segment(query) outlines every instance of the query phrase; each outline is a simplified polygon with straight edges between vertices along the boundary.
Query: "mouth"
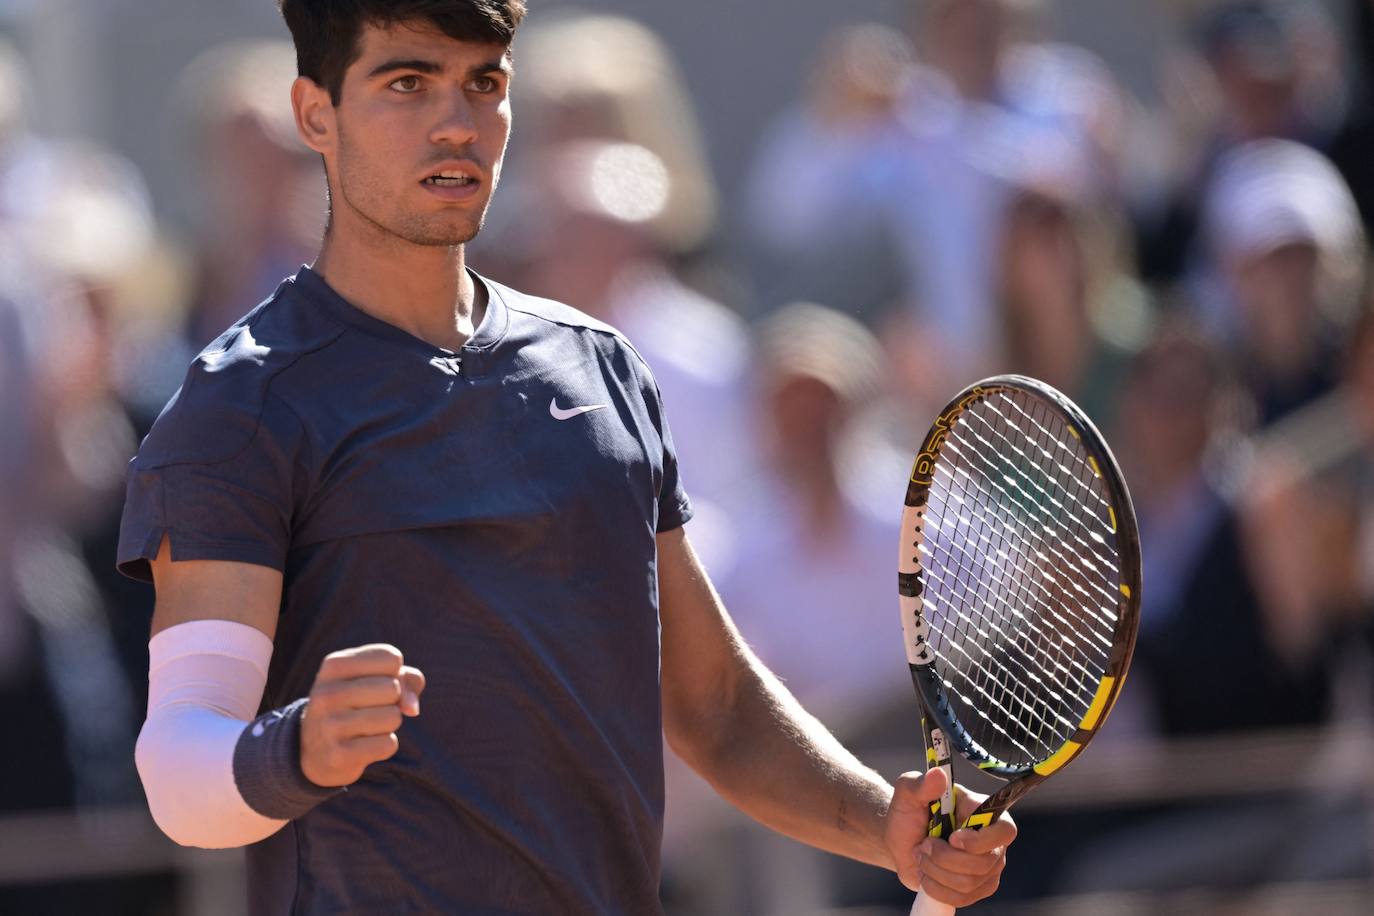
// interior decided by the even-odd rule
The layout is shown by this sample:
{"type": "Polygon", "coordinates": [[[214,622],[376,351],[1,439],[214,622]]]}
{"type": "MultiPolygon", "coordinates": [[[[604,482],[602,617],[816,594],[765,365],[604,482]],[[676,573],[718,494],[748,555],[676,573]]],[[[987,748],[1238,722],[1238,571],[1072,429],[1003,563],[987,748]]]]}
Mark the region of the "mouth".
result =
{"type": "Polygon", "coordinates": [[[483,198],[483,184],[480,174],[475,168],[461,165],[456,168],[441,169],[420,180],[419,184],[428,195],[446,205],[469,206],[483,198]]]}
{"type": "Polygon", "coordinates": [[[463,172],[446,170],[430,176],[422,180],[422,184],[435,187],[458,188],[474,186],[480,182],[473,176],[463,172]]]}

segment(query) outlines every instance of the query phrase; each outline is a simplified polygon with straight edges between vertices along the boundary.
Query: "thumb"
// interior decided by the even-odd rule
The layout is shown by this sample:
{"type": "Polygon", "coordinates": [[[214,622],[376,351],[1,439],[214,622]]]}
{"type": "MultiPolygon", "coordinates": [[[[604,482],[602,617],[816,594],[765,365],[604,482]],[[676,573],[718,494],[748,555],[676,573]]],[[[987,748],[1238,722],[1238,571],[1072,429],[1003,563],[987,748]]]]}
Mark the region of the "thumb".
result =
{"type": "Polygon", "coordinates": [[[940,798],[949,787],[949,775],[944,769],[933,767],[923,774],[905,774],[897,783],[893,803],[894,807],[900,805],[917,809],[923,813],[927,811],[930,803],[940,798]]]}
{"type": "Polygon", "coordinates": [[[933,768],[925,774],[912,772],[904,774],[896,780],[885,831],[885,841],[900,879],[912,892],[920,889],[922,879],[917,848],[928,836],[930,803],[941,797],[949,783],[949,776],[940,768],[933,768]]]}

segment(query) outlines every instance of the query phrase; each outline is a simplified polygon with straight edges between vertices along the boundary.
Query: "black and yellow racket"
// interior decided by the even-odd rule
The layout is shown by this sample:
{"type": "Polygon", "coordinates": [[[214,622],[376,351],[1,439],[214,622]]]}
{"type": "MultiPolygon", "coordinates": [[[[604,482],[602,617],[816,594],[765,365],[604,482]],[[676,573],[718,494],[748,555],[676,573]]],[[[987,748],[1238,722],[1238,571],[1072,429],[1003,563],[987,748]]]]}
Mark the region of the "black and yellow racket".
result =
{"type": "MultiPolygon", "coordinates": [[[[1140,549],[1134,510],[1117,464],[1096,428],[1070,399],[1034,378],[998,375],[966,389],[942,411],[922,444],[906,494],[899,568],[899,589],[904,639],[913,681],[922,704],[928,766],[945,768],[951,789],[931,807],[930,836],[947,838],[958,826],[981,828],[1078,755],[1102,725],[1121,690],[1136,639],[1141,585],[1140,549]],[[950,761],[956,752],[981,770],[1007,781],[961,825],[954,823],[955,801],[950,761]]],[[[954,913],[954,908],[920,893],[911,912],[919,916],[954,913]]]]}

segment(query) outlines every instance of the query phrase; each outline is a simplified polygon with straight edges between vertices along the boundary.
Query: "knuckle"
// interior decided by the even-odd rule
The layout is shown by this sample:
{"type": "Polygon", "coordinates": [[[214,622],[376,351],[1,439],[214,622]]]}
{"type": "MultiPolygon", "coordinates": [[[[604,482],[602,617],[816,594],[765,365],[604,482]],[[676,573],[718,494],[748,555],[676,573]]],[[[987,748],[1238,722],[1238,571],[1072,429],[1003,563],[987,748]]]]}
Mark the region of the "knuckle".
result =
{"type": "Polygon", "coordinates": [[[404,658],[399,649],[392,645],[383,643],[379,643],[368,646],[368,654],[380,662],[395,666],[395,672],[398,673],[403,666],[404,658]]]}

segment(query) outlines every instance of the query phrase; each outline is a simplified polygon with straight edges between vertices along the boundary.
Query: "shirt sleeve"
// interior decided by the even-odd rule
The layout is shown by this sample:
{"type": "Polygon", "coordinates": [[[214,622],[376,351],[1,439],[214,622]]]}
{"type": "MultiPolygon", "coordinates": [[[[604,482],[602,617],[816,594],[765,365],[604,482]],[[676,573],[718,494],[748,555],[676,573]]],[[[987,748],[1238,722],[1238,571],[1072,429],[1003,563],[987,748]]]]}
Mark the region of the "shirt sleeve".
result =
{"type": "Polygon", "coordinates": [[[656,531],[661,533],[679,528],[692,518],[693,510],[682,481],[676,453],[666,415],[659,402],[658,409],[663,450],[663,474],[659,497],[659,510],[656,531]]]}
{"type": "Polygon", "coordinates": [[[283,570],[290,540],[294,510],[302,483],[302,469],[308,466],[305,434],[298,418],[283,402],[267,394],[258,406],[214,399],[199,393],[188,398],[179,394],[160,417],[131,464],[117,556],[118,570],[133,578],[151,582],[150,561],[155,558],[164,536],[169,539],[173,560],[218,560],[242,562],[283,570]]]}
{"type": "Polygon", "coordinates": [[[638,382],[641,398],[651,424],[657,435],[658,445],[661,449],[661,475],[658,480],[656,533],[663,533],[683,526],[693,515],[692,505],[685,489],[662,395],[647,363],[627,340],[624,347],[633,355],[631,362],[638,382]]]}

